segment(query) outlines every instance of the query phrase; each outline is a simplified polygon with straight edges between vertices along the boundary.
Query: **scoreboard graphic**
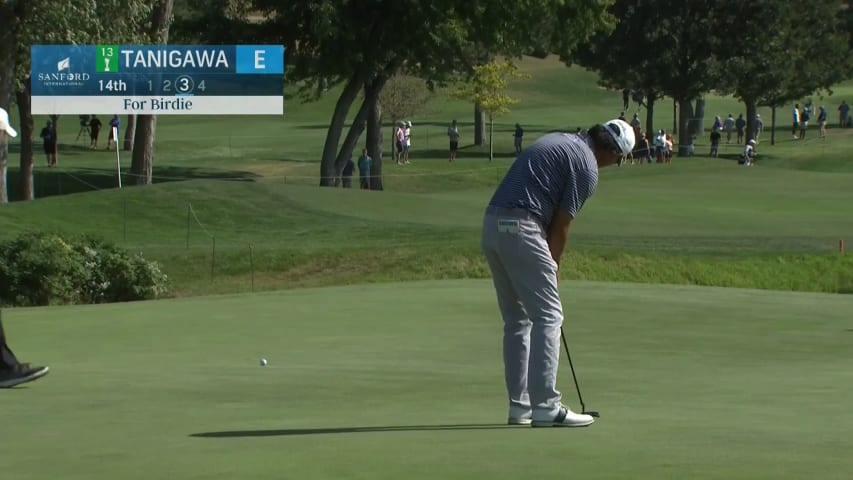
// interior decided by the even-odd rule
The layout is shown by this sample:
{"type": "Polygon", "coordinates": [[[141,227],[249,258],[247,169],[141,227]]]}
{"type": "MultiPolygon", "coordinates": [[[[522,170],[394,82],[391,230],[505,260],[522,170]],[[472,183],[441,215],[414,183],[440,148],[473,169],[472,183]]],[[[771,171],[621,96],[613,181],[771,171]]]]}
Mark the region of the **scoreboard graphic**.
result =
{"type": "Polygon", "coordinates": [[[229,114],[252,115],[283,115],[284,47],[280,45],[203,46],[199,45],[36,45],[31,47],[32,114],[103,114],[214,115],[229,114]]]}

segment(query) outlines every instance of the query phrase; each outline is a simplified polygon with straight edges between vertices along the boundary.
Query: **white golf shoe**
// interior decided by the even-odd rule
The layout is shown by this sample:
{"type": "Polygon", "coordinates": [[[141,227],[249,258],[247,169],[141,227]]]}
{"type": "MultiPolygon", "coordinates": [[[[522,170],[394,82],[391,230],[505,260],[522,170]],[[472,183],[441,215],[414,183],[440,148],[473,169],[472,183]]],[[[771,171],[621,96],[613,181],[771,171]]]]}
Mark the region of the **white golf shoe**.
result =
{"type": "Polygon", "coordinates": [[[530,408],[525,408],[513,405],[509,407],[508,422],[507,420],[508,425],[530,425],[532,422],[532,412],[530,408]]]}
{"type": "Polygon", "coordinates": [[[584,427],[592,424],[595,420],[592,416],[585,414],[579,414],[572,411],[567,407],[559,403],[554,409],[537,409],[532,412],[532,427],[584,427]]]}

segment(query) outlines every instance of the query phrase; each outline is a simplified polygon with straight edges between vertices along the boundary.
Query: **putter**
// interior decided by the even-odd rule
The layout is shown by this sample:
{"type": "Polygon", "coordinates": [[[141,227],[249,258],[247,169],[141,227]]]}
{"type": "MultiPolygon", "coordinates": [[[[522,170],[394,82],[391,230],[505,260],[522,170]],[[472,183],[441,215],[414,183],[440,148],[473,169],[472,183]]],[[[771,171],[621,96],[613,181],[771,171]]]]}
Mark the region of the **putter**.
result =
{"type": "Polygon", "coordinates": [[[576,387],[578,398],[580,402],[582,413],[597,418],[601,417],[598,411],[587,411],[585,408],[584,402],[582,398],[581,391],[577,379],[571,358],[569,350],[568,345],[562,326],[560,330],[562,341],[569,363],[573,379],[576,387]]]}

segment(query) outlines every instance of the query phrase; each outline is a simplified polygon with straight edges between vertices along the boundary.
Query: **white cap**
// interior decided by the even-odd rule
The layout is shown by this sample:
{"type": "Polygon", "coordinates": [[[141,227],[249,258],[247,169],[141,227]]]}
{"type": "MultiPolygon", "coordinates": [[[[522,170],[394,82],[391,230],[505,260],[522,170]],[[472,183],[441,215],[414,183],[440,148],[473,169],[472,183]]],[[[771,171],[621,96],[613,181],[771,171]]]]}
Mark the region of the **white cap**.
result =
{"type": "Polygon", "coordinates": [[[748,144],[753,145],[757,144],[755,143],[757,142],[753,139],[750,139],[748,142],[748,144]]]}
{"type": "Polygon", "coordinates": [[[633,150],[635,143],[635,137],[633,129],[625,120],[615,119],[605,123],[604,125],[605,131],[607,131],[613,139],[620,150],[622,155],[628,155],[633,150]]]}
{"type": "Polygon", "coordinates": [[[8,112],[4,109],[0,107],[0,131],[5,131],[9,136],[13,137],[13,138],[17,136],[17,131],[11,127],[9,121],[9,117],[8,112]]]}

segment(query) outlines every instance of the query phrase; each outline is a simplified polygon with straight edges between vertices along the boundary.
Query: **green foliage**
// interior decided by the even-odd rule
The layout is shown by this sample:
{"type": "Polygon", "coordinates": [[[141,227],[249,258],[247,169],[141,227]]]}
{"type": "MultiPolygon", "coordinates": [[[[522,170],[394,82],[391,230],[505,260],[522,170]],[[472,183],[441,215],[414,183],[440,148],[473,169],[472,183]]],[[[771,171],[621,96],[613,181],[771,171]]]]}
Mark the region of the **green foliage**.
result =
{"type": "Polygon", "coordinates": [[[468,82],[460,86],[452,95],[457,98],[470,101],[477,105],[491,117],[502,115],[509,112],[509,106],[518,103],[517,99],[506,93],[510,79],[525,79],[531,76],[527,74],[521,73],[516,65],[510,62],[493,61],[482,65],[475,66],[471,77],[468,82]]]}
{"type": "Polygon", "coordinates": [[[82,257],[85,265],[90,274],[87,280],[87,297],[92,303],[119,302],[158,298],[167,292],[167,278],[157,263],[148,261],[139,253],[131,254],[113,245],[93,237],[88,237],[74,246],[82,257]]]}
{"type": "Polygon", "coordinates": [[[22,90],[25,82],[29,82],[30,66],[30,46],[37,44],[92,44],[104,42],[115,43],[136,43],[144,39],[144,27],[150,16],[154,0],[17,0],[15,10],[18,22],[16,33],[17,46],[16,61],[16,72],[17,90],[22,90]]]}
{"type": "Polygon", "coordinates": [[[91,238],[71,240],[57,234],[41,232],[27,232],[0,245],[0,298],[5,303],[24,306],[87,303],[97,303],[154,299],[166,293],[166,278],[157,263],[148,261],[138,254],[133,255],[110,244],[91,238]]]}
{"type": "Polygon", "coordinates": [[[382,115],[389,120],[400,120],[422,112],[430,100],[434,98],[435,93],[429,89],[425,81],[419,78],[409,75],[398,74],[389,78],[379,95],[379,100],[382,107],[382,115]]]}
{"type": "Polygon", "coordinates": [[[78,303],[84,298],[84,291],[80,287],[87,276],[87,271],[79,252],[58,235],[38,233],[26,233],[0,246],[0,297],[7,303],[24,306],[78,303]]]}
{"type": "Polygon", "coordinates": [[[816,0],[804,9],[794,4],[769,0],[757,0],[737,6],[738,30],[739,38],[736,45],[727,45],[733,53],[720,65],[723,73],[718,90],[730,92],[743,101],[771,107],[778,107],[819,90],[825,90],[850,75],[851,58],[848,43],[851,34],[844,30],[843,19],[838,13],[838,2],[834,0],[816,0]]]}

